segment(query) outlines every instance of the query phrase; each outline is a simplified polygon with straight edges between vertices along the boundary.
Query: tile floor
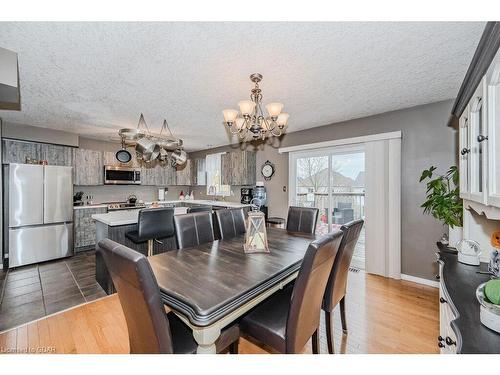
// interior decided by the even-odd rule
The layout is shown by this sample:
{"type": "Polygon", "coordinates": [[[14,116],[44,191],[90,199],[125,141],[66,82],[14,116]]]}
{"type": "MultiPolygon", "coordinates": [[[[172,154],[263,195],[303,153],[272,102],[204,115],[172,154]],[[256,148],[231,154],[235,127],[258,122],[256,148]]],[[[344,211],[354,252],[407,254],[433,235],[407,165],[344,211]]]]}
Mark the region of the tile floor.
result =
{"type": "Polygon", "coordinates": [[[5,272],[0,272],[0,332],[19,325],[74,306],[100,298],[106,295],[95,279],[95,259],[94,250],[77,254],[69,258],[21,267],[5,272]]]}

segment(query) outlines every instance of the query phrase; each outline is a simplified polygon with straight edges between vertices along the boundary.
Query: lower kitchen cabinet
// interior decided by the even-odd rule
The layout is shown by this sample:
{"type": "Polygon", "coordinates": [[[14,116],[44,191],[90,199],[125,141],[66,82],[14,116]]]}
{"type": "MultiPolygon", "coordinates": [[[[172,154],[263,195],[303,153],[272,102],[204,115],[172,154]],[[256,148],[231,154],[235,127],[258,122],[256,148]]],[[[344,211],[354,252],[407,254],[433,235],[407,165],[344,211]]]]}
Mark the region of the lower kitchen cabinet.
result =
{"type": "Polygon", "coordinates": [[[104,207],[97,207],[95,208],[89,207],[74,210],[74,243],[75,251],[84,251],[95,247],[96,241],[96,226],[95,221],[92,217],[92,215],[106,213],[108,208],[104,207]]]}

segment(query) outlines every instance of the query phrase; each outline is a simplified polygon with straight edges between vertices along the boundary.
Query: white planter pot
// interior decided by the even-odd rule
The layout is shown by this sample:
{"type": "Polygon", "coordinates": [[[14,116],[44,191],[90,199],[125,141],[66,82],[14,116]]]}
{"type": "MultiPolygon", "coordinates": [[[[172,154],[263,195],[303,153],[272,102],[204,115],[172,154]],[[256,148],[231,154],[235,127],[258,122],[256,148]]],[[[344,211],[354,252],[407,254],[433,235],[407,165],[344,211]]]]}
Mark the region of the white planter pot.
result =
{"type": "Polygon", "coordinates": [[[456,227],[456,226],[453,228],[449,227],[449,247],[455,248],[458,242],[463,239],[463,227],[456,227]]]}

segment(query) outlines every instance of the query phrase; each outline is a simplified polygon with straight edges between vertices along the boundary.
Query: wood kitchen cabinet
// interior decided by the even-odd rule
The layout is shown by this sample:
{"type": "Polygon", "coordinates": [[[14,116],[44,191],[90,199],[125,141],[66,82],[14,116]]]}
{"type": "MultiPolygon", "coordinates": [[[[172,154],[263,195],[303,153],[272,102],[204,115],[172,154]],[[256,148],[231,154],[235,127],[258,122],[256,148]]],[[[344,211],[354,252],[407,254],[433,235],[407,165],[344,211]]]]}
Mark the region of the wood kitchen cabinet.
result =
{"type": "Polygon", "coordinates": [[[162,164],[157,162],[153,162],[148,165],[144,163],[141,169],[141,185],[158,186],[162,186],[175,185],[177,180],[176,171],[170,164],[162,164]]]}
{"type": "Polygon", "coordinates": [[[27,158],[39,160],[47,160],[49,165],[60,166],[73,166],[73,147],[58,145],[24,141],[5,139],[2,142],[3,163],[25,163],[27,158]]]}
{"type": "Polygon", "coordinates": [[[27,158],[39,160],[43,159],[42,154],[42,144],[33,142],[13,140],[9,139],[2,139],[2,161],[4,164],[13,163],[25,163],[27,158]]]}
{"type": "Polygon", "coordinates": [[[95,221],[91,216],[95,214],[107,213],[107,207],[86,207],[82,208],[74,209],[74,246],[76,251],[83,251],[94,247],[96,243],[96,226],[95,221]]]}
{"type": "Polygon", "coordinates": [[[190,159],[188,159],[185,164],[181,166],[177,166],[176,171],[176,185],[189,186],[193,185],[193,181],[192,178],[194,173],[193,168],[193,161],[190,159]]]}
{"type": "Polygon", "coordinates": [[[66,146],[49,144],[41,144],[41,149],[42,159],[47,161],[49,165],[64,166],[73,166],[73,149],[75,148],[66,146]]]}
{"type": "Polygon", "coordinates": [[[253,151],[240,151],[238,152],[230,152],[222,155],[222,184],[225,185],[236,186],[251,185],[255,185],[256,179],[256,153],[253,151]]]}
{"type": "Polygon", "coordinates": [[[93,185],[103,185],[103,173],[104,175],[103,166],[103,152],[78,148],[73,150],[73,160],[74,166],[73,170],[74,178],[74,185],[92,186],[93,185]]]}
{"type": "Polygon", "coordinates": [[[106,151],[103,154],[103,161],[104,165],[126,166],[127,167],[141,167],[141,163],[137,160],[136,153],[134,149],[128,149],[128,150],[131,154],[131,161],[128,163],[123,163],[119,162],[116,158],[116,152],[106,151]]]}
{"type": "Polygon", "coordinates": [[[195,186],[202,186],[206,185],[206,160],[207,159],[203,158],[192,159],[192,184],[195,186]]]}

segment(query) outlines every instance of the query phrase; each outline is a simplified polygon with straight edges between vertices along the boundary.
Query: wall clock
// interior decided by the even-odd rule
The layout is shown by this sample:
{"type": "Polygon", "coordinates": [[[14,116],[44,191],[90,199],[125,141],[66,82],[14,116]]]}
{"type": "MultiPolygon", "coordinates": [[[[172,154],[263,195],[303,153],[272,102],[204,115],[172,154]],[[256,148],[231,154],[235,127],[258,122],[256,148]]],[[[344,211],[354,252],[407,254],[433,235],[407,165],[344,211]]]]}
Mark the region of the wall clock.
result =
{"type": "Polygon", "coordinates": [[[275,165],[268,160],[262,165],[261,169],[261,173],[265,180],[270,180],[274,174],[275,172],[275,165]]]}

